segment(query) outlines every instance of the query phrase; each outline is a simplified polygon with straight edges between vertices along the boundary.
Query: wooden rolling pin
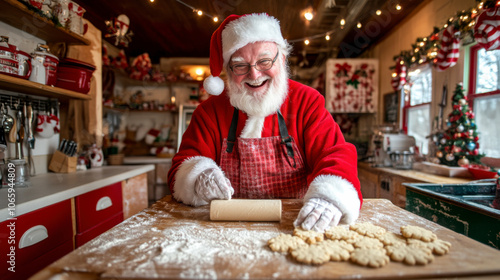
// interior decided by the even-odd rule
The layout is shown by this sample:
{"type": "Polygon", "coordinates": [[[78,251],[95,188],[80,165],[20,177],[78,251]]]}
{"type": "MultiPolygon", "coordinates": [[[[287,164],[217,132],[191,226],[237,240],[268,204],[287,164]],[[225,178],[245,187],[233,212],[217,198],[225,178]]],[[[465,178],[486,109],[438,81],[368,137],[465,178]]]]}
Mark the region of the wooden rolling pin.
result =
{"type": "Polygon", "coordinates": [[[281,220],[282,204],[281,200],[276,200],[268,199],[264,200],[244,199],[233,199],[229,200],[213,200],[210,205],[210,219],[214,221],[267,221],[278,222],[281,220]]]}

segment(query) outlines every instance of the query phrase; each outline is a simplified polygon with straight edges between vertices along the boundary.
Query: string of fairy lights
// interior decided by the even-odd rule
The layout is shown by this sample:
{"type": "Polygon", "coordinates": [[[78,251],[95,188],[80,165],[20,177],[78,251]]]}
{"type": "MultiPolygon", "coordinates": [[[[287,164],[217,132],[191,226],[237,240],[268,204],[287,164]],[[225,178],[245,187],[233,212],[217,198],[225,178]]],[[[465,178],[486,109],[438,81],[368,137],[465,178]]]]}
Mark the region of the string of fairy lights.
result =
{"type": "MultiPolygon", "coordinates": [[[[218,22],[219,20],[220,19],[216,16],[214,16],[212,15],[207,13],[200,9],[198,9],[180,0],[177,0],[175,1],[189,8],[190,9],[199,16],[206,16],[210,18],[215,22],[218,22]]],[[[149,0],[152,2],[154,2],[154,0],[149,0]]]]}
{"type": "MultiPolygon", "coordinates": [[[[312,40],[321,39],[328,41],[331,39],[331,35],[336,31],[333,29],[328,31],[321,33],[305,37],[293,39],[287,41],[291,43],[303,42],[305,45],[309,45],[312,40]]],[[[206,16],[210,18],[215,22],[219,22],[219,17],[209,14],[205,12],[201,9],[196,8],[186,3],[181,0],[175,0],[179,3],[190,9],[199,16],[206,16]]],[[[311,7],[305,9],[301,14],[308,21],[313,20],[314,16],[314,12],[311,7]]],[[[339,22],[341,30],[345,27],[346,21],[343,17],[339,22]]],[[[403,7],[398,3],[394,4],[394,8],[398,11],[402,10],[403,7]]],[[[378,16],[382,15],[382,10],[375,10],[375,14],[378,16]]],[[[358,29],[362,28],[362,24],[363,23],[359,22],[355,25],[358,29]]],[[[150,0],[150,2],[154,2],[156,0],[150,0]]]]}
{"type": "MultiPolygon", "coordinates": [[[[500,0],[476,0],[477,6],[465,11],[460,11],[453,17],[449,18],[447,22],[441,27],[434,27],[433,31],[429,36],[417,39],[411,50],[404,50],[399,54],[394,56],[394,60],[400,59],[400,63],[409,67],[417,64],[421,64],[430,61],[431,63],[435,60],[439,50],[440,44],[439,35],[441,31],[448,27],[449,25],[454,24],[460,32],[460,36],[462,39],[467,36],[472,37],[471,34],[475,24],[475,17],[484,9],[500,5],[500,0]]],[[[325,32],[300,38],[293,39],[289,39],[288,42],[293,43],[302,42],[307,46],[314,40],[324,40],[329,41],[337,29],[333,29],[325,32]]],[[[205,12],[180,0],[175,1],[190,9],[199,16],[205,16],[211,18],[215,24],[219,21],[219,17],[205,12]]],[[[314,10],[309,6],[300,13],[308,22],[314,19],[314,10]]],[[[393,6],[387,9],[394,9],[400,11],[404,8],[398,1],[394,1],[393,6]]],[[[339,22],[340,29],[343,29],[346,25],[346,18],[341,18],[339,22]]],[[[380,16],[385,12],[379,9],[375,11],[375,15],[380,16]]],[[[363,24],[357,21],[356,28],[361,29],[363,24]]],[[[156,0],[149,0],[153,2],[156,0]]]]}

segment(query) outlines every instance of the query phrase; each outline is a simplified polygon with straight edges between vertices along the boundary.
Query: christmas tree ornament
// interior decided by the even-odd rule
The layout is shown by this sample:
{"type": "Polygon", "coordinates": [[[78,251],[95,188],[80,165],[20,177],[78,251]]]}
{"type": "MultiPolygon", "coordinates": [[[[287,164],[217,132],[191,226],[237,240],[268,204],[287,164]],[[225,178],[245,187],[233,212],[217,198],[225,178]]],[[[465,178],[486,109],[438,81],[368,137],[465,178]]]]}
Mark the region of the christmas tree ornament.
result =
{"type": "Polygon", "coordinates": [[[447,140],[444,138],[443,137],[440,141],[440,143],[444,145],[445,143],[446,145],[447,140]]]}
{"type": "Polygon", "coordinates": [[[457,131],[459,132],[463,132],[465,128],[464,127],[462,124],[459,124],[457,127],[457,131]]]}
{"type": "Polygon", "coordinates": [[[467,101],[464,99],[460,99],[459,102],[460,106],[461,104],[462,106],[467,104],[467,101]]]}
{"type": "Polygon", "coordinates": [[[455,157],[452,153],[448,153],[450,154],[447,154],[445,158],[446,158],[446,160],[450,162],[454,160],[455,158],[455,157]]]}
{"type": "Polygon", "coordinates": [[[438,158],[442,158],[443,157],[443,153],[441,151],[437,151],[436,154],[436,155],[438,158]]]}
{"type": "Polygon", "coordinates": [[[461,148],[457,146],[458,147],[454,147],[453,151],[455,152],[453,153],[459,153],[463,150],[461,148]]]}
{"type": "Polygon", "coordinates": [[[466,157],[462,157],[462,158],[458,160],[458,165],[461,166],[467,166],[469,165],[469,161],[466,157]]]}
{"type": "Polygon", "coordinates": [[[476,41],[482,47],[489,51],[490,50],[500,49],[500,6],[488,9],[483,12],[478,16],[474,29],[474,37],[476,41]]]}
{"type": "Polygon", "coordinates": [[[471,142],[467,143],[467,149],[471,151],[475,149],[476,148],[476,144],[474,142],[471,142]]]}

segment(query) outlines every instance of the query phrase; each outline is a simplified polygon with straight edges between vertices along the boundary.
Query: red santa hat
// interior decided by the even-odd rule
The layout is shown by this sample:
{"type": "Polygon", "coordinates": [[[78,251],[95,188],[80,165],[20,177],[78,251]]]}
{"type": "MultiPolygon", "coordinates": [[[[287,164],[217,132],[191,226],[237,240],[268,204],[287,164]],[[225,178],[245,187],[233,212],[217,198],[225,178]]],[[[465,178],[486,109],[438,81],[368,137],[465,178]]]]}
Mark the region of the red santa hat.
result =
{"type": "Polygon", "coordinates": [[[209,94],[216,95],[220,95],[224,89],[224,81],[219,77],[222,71],[227,65],[232,54],[248,44],[261,41],[269,42],[273,42],[286,49],[287,44],[281,33],[279,22],[277,19],[264,13],[259,14],[233,15],[228,16],[221,24],[211,37],[210,52],[210,68],[211,74],[204,82],[204,88],[209,94]]]}

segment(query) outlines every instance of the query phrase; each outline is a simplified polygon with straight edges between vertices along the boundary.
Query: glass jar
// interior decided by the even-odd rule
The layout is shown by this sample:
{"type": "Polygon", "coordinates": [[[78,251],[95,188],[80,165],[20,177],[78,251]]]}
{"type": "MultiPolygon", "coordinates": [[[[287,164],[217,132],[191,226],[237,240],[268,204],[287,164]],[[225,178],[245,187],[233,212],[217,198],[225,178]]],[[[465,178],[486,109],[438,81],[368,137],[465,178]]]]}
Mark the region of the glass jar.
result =
{"type": "Polygon", "coordinates": [[[3,178],[4,182],[4,187],[10,183],[14,183],[14,187],[18,188],[19,187],[29,187],[29,171],[27,163],[24,159],[9,159],[7,163],[4,167],[4,174],[3,178]]]}

